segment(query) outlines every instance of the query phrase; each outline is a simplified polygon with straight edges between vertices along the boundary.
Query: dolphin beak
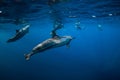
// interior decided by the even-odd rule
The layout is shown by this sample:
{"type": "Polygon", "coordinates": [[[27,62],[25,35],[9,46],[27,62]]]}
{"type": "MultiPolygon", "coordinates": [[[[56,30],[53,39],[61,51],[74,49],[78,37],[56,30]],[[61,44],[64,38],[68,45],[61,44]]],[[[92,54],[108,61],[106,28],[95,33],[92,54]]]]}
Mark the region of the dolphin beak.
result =
{"type": "Polygon", "coordinates": [[[28,28],[30,27],[30,24],[29,24],[25,27],[28,28]]]}
{"type": "Polygon", "coordinates": [[[30,25],[29,24],[27,25],[22,29],[24,30],[29,29],[30,25]]]}

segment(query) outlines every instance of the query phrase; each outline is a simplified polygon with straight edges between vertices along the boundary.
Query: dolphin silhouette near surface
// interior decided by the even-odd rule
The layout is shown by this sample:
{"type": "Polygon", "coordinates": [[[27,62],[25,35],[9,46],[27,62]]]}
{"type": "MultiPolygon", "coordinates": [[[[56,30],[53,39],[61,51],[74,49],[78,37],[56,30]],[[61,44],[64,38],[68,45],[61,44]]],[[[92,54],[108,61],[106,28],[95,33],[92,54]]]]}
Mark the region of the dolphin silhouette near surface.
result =
{"type": "Polygon", "coordinates": [[[63,37],[55,38],[50,38],[40,43],[36,46],[34,47],[30,53],[24,55],[26,60],[29,60],[32,55],[45,51],[49,49],[55,48],[58,47],[65,46],[63,45],[69,46],[70,43],[73,38],[70,36],[61,36],[63,37]]]}
{"type": "Polygon", "coordinates": [[[20,39],[24,36],[29,32],[29,29],[30,25],[26,25],[26,26],[19,30],[16,30],[16,34],[11,38],[7,40],[7,43],[14,42],[20,39]]]}

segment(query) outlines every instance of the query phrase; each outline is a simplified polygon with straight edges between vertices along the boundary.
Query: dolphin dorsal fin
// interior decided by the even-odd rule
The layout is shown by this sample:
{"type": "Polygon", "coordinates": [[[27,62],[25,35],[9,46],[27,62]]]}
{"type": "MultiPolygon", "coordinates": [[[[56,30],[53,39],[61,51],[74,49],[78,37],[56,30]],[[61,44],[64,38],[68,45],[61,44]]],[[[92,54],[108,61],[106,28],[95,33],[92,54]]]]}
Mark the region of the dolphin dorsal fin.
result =
{"type": "Polygon", "coordinates": [[[18,30],[17,28],[16,33],[20,31],[18,30]]]}

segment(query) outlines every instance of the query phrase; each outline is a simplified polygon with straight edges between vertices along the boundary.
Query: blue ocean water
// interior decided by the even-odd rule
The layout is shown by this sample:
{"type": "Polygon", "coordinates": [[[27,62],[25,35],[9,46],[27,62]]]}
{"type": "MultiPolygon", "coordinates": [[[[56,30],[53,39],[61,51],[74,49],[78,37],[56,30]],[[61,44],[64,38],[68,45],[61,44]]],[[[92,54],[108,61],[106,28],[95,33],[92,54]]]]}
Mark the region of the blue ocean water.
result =
{"type": "Polygon", "coordinates": [[[120,9],[119,5],[120,1],[114,0],[110,0],[106,1],[102,0],[97,1],[98,0],[74,0],[72,1],[55,4],[52,8],[52,9],[48,6],[44,5],[45,1],[41,1],[42,8],[38,13],[28,14],[28,16],[24,18],[28,20],[31,25],[29,33],[19,40],[12,43],[6,43],[6,42],[9,38],[15,34],[15,30],[23,27],[23,25],[17,25],[9,23],[0,23],[0,80],[120,80],[120,26],[120,9]],[[75,37],[75,39],[71,41],[69,49],[65,46],[47,50],[44,52],[39,53],[31,57],[32,58],[28,61],[25,60],[24,55],[25,54],[29,53],[32,49],[32,48],[41,42],[51,37],[50,33],[53,28],[53,20],[57,18],[60,18],[64,24],[64,28],[61,29],[57,31],[57,34],[61,36],[68,35],[75,37]],[[83,28],[80,30],[76,29],[75,24],[78,19],[80,22],[80,26],[83,28]],[[47,14],[53,9],[58,11],[56,13],[52,14],[47,14]]]}

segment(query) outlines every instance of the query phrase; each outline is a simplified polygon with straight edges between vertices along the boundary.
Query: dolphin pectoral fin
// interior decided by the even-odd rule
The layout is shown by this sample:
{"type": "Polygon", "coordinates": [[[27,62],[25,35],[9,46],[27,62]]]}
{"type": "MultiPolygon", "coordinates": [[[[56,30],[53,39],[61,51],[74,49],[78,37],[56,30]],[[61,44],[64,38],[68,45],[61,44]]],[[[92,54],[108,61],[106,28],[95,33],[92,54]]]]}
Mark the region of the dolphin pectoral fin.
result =
{"type": "Polygon", "coordinates": [[[66,45],[69,49],[70,46],[70,40],[66,45]]]}
{"type": "Polygon", "coordinates": [[[18,30],[16,30],[16,33],[20,31],[18,30]]]}
{"type": "Polygon", "coordinates": [[[68,44],[65,46],[68,48],[70,48],[70,45],[68,44]]]}

